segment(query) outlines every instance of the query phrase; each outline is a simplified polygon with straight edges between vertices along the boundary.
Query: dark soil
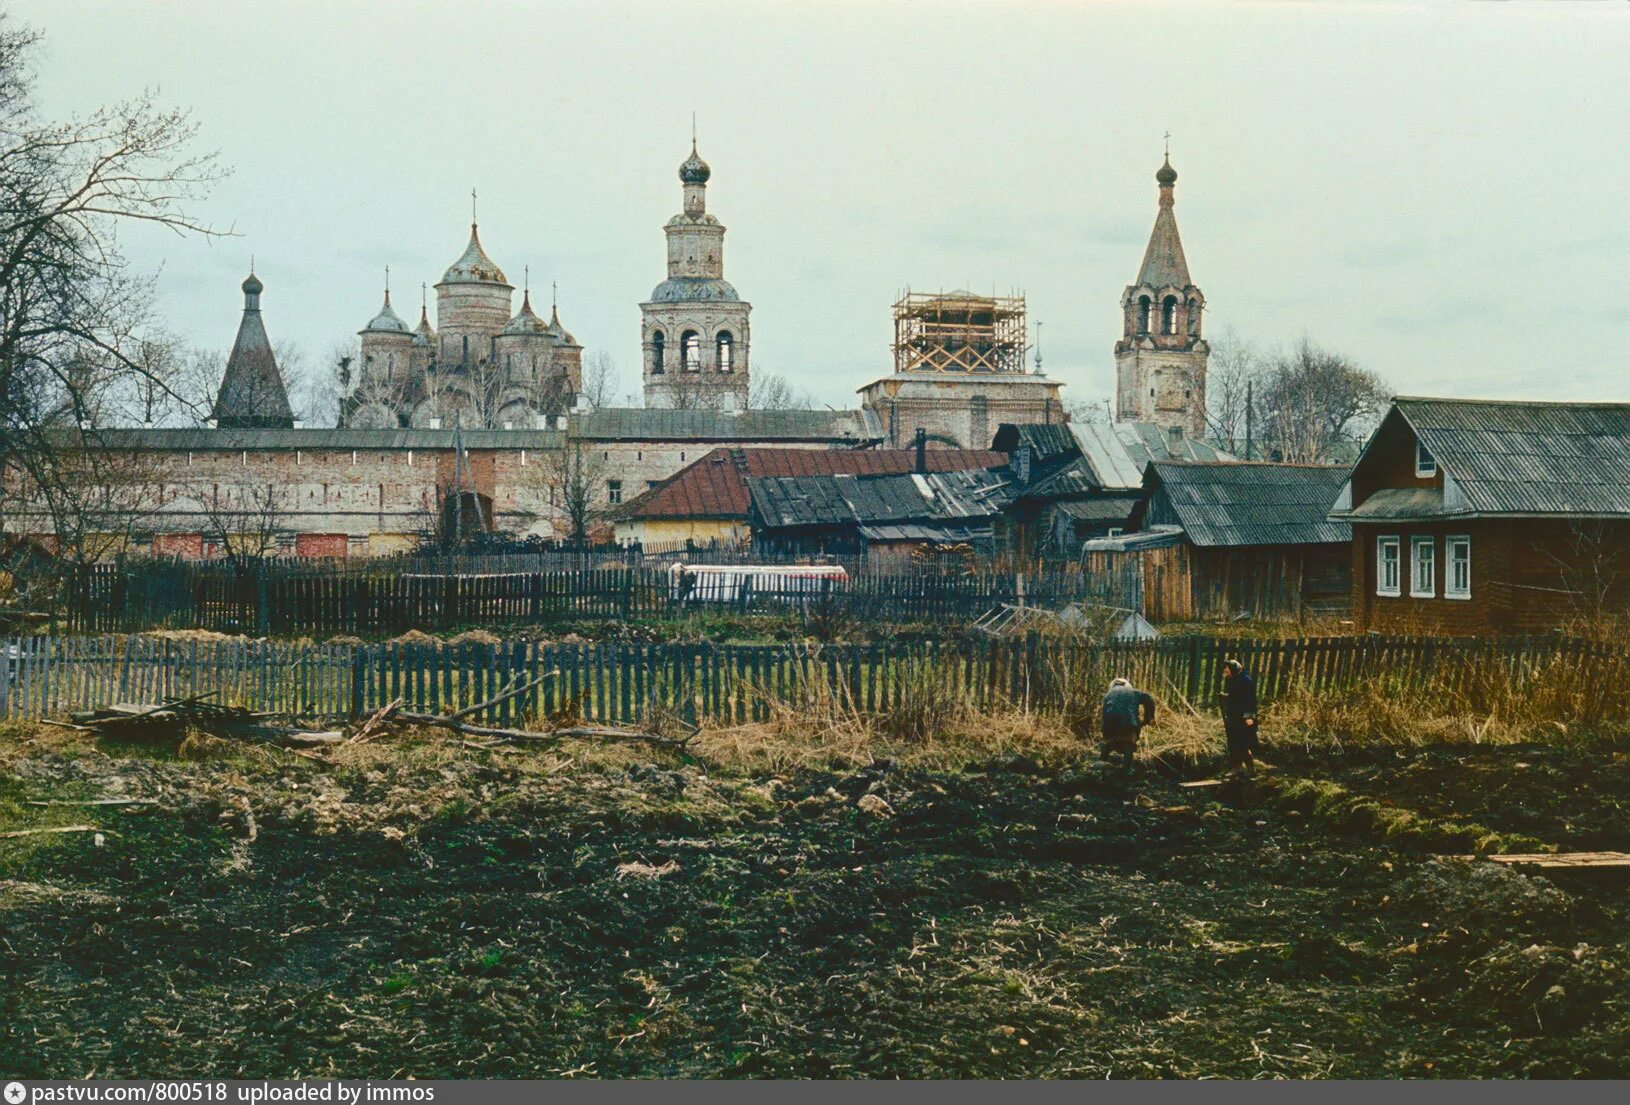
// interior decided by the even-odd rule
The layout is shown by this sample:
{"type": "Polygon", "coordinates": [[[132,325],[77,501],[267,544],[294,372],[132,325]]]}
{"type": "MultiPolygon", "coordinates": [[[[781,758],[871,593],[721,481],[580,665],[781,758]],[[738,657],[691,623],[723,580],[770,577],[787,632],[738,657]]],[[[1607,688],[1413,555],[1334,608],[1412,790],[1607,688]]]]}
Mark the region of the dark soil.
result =
{"type": "MultiPolygon", "coordinates": [[[[939,774],[881,764],[850,775],[732,780],[677,763],[548,772],[531,760],[417,757],[340,770],[294,759],[193,762],[135,754],[62,756],[39,746],[13,755],[0,782],[0,827],[91,822],[118,833],[0,839],[0,1076],[424,1077],[669,1076],[893,1077],[1630,1076],[1629,895],[1623,882],[1560,882],[1338,834],[1234,792],[1206,797],[1141,770],[1128,782],[1093,765],[1042,768],[1021,759],[939,774]],[[24,800],[106,794],[155,796],[163,805],[126,809],[24,806],[24,800]]],[[[1331,777],[1440,815],[1584,845],[1624,827],[1624,764],[1608,755],[1542,761],[1522,750],[1331,765],[1331,777]]]]}
{"type": "Polygon", "coordinates": [[[1382,752],[1369,759],[1356,757],[1340,765],[1320,764],[1325,775],[1357,792],[1445,820],[1472,820],[1499,831],[1537,836],[1570,850],[1625,850],[1630,847],[1630,753],[1535,746],[1443,746],[1382,752]]]}

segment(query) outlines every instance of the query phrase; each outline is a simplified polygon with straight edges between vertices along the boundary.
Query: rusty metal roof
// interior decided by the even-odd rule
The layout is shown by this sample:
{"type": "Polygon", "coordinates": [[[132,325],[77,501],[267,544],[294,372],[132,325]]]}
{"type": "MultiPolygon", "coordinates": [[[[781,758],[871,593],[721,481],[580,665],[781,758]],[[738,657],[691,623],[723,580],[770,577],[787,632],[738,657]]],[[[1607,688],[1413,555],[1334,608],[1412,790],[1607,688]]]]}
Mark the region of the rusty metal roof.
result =
{"type": "Polygon", "coordinates": [[[1341,543],[1351,541],[1351,526],[1327,517],[1351,471],[1348,467],[1245,462],[1197,462],[1154,461],[1145,477],[1150,497],[1163,496],[1191,543],[1200,547],[1341,543]]]}
{"type": "MultiPolygon", "coordinates": [[[[623,519],[746,519],[750,502],[746,480],[750,478],[896,474],[913,472],[916,460],[915,450],[881,450],[762,448],[716,448],[660,485],[626,504],[618,516],[623,519]]],[[[1006,456],[995,451],[927,450],[923,456],[929,472],[1005,466],[1006,456]]]]}
{"type": "Polygon", "coordinates": [[[1483,514],[1615,516],[1630,515],[1630,404],[1468,400],[1398,397],[1393,407],[1436,459],[1446,477],[1445,510],[1462,516],[1483,514]]]}

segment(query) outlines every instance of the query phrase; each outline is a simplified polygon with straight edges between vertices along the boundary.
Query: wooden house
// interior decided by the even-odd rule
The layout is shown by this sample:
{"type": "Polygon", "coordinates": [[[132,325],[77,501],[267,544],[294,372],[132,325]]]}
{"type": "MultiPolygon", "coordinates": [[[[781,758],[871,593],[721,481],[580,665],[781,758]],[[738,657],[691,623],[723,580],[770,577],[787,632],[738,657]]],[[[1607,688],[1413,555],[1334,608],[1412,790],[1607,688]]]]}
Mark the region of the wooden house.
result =
{"type": "Polygon", "coordinates": [[[1352,605],[1355,624],[1362,629],[1453,634],[1530,633],[1618,618],[1630,613],[1630,404],[1486,401],[1398,397],[1371,436],[1330,516],[1352,527],[1352,605]]]}

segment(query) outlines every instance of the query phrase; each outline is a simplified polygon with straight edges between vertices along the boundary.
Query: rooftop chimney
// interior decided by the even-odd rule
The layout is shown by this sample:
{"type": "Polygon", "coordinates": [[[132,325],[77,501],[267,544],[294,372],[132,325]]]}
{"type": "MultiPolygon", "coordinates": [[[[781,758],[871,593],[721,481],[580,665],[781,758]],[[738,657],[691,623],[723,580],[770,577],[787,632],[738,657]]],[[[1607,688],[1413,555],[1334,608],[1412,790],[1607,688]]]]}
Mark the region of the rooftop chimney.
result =
{"type": "Polygon", "coordinates": [[[926,428],[918,427],[915,434],[915,448],[916,452],[915,469],[916,473],[926,473],[926,428]]]}

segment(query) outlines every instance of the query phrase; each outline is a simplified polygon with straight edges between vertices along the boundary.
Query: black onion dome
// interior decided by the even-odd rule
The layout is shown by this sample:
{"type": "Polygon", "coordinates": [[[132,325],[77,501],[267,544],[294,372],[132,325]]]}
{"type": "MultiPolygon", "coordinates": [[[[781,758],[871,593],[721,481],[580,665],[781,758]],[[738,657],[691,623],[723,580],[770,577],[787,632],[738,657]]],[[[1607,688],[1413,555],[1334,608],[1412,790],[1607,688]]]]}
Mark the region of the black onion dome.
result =
{"type": "Polygon", "coordinates": [[[711,177],[711,170],[707,163],[699,157],[694,142],[692,153],[681,165],[679,169],[679,175],[682,183],[689,185],[705,185],[711,177]]]}
{"type": "Polygon", "coordinates": [[[1156,174],[1156,180],[1159,185],[1168,187],[1174,185],[1178,175],[1176,171],[1171,165],[1168,157],[1156,174]]]}

